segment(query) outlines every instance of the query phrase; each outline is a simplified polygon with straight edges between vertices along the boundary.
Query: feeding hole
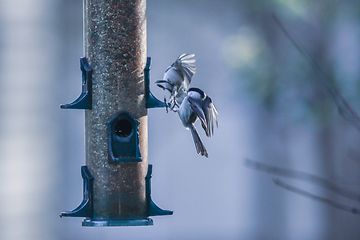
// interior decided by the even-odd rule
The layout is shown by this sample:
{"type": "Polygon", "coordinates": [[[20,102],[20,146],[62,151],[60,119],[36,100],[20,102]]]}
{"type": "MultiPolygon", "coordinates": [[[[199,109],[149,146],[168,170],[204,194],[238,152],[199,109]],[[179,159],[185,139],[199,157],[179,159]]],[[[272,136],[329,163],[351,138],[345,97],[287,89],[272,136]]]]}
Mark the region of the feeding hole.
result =
{"type": "Polygon", "coordinates": [[[129,120],[125,119],[122,119],[118,121],[117,122],[115,125],[115,129],[114,127],[115,133],[116,135],[122,138],[128,137],[132,132],[133,129],[132,124],[129,120]]]}

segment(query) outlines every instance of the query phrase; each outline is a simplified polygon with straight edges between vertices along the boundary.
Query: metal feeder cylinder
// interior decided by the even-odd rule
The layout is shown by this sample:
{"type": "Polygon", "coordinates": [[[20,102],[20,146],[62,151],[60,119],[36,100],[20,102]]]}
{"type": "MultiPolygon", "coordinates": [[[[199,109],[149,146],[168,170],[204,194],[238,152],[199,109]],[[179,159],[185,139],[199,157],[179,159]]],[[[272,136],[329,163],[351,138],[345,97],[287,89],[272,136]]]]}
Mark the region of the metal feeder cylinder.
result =
{"type": "Polygon", "coordinates": [[[116,1],[100,0],[84,0],[84,48],[86,58],[81,58],[82,81],[83,91],[78,99],[70,104],[62,105],[61,108],[85,109],[85,133],[86,165],[81,168],[84,184],[84,199],[80,206],[69,212],[63,212],[61,216],[87,217],[83,222],[83,226],[107,226],[152,225],[152,221],[148,216],[159,215],[168,215],[173,213],[159,208],[151,201],[150,184],[152,166],[148,164],[148,130],[147,107],[164,107],[165,104],[155,99],[149,91],[149,79],[150,59],[146,57],[146,0],[122,0],[116,1]]]}

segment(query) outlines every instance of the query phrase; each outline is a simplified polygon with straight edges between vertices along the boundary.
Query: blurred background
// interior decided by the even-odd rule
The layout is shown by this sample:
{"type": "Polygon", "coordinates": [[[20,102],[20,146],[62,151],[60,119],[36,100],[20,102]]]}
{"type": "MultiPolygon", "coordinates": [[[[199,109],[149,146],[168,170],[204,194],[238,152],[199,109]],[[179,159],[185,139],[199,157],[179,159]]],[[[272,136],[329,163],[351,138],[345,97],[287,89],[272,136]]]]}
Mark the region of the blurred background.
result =
{"type": "MultiPolygon", "coordinates": [[[[209,153],[208,159],[197,154],[189,131],[184,129],[177,115],[161,109],[149,109],[149,163],[153,164],[152,198],[161,208],[174,210],[173,216],[153,217],[155,226],[94,228],[81,226],[82,218],[59,218],[60,212],[74,209],[82,200],[82,182],[80,167],[85,164],[84,141],[84,112],[80,110],[60,110],[59,105],[72,102],[81,92],[81,76],[79,58],[83,56],[82,35],[82,0],[1,0],[0,8],[0,239],[58,240],[63,239],[300,239],[360,239],[360,216],[346,212],[276,186],[271,175],[245,167],[244,160],[249,159],[275,166],[303,171],[329,180],[346,189],[360,192],[360,132],[341,117],[332,98],[318,79],[320,75],[299,52],[274,21],[271,15],[275,13],[292,35],[307,49],[324,71],[330,84],[338,89],[355,110],[360,113],[360,2],[352,0],[341,1],[269,0],[189,0],[177,1],[155,0],[147,1],[148,56],[152,56],[151,90],[160,100],[168,94],[154,85],[155,80],[161,79],[166,68],[182,53],[196,53],[197,69],[192,85],[201,88],[211,97],[219,112],[219,127],[212,138],[206,138],[199,125],[200,134],[209,153]]],[[[282,179],[288,183],[322,197],[350,206],[359,207],[358,202],[339,196],[313,184],[291,179],[282,179]]]]}

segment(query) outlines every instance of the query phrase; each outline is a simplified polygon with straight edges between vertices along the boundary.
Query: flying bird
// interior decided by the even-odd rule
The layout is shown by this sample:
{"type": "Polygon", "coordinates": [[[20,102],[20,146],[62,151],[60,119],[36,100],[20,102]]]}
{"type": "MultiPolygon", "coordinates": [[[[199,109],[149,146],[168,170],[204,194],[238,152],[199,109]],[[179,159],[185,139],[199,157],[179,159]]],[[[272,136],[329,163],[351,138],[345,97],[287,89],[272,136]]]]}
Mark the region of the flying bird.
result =
{"type": "Polygon", "coordinates": [[[166,69],[163,79],[156,81],[157,85],[158,86],[165,90],[169,90],[170,94],[168,106],[173,107],[178,104],[178,105],[182,104],[175,100],[180,100],[184,93],[186,93],[190,86],[192,77],[193,77],[196,71],[196,68],[194,64],[196,60],[194,58],[195,54],[186,54],[184,53],[179,56],[174,63],[166,69]]]}
{"type": "Polygon", "coordinates": [[[217,117],[218,113],[215,106],[212,102],[211,98],[204,93],[201,89],[197,88],[189,88],[186,95],[178,109],[172,109],[173,111],[178,113],[180,119],[184,127],[190,130],[193,138],[197,153],[203,156],[208,157],[208,153],[199,135],[195,126],[195,122],[199,119],[207,137],[211,137],[214,132],[214,125],[218,126],[218,121],[217,117]]]}

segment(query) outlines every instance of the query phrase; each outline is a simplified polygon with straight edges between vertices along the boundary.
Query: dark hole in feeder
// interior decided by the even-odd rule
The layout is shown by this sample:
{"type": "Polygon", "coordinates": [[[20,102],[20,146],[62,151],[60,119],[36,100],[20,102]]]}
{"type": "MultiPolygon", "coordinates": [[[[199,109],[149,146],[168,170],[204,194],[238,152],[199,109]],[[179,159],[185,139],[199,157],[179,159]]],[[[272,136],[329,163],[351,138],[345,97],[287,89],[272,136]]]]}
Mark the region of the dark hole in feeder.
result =
{"type": "Polygon", "coordinates": [[[129,120],[125,119],[122,119],[118,121],[117,122],[115,125],[115,134],[120,137],[124,138],[129,136],[132,132],[132,124],[129,120]]]}

